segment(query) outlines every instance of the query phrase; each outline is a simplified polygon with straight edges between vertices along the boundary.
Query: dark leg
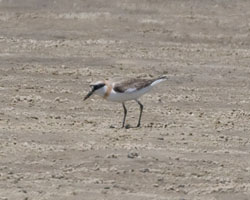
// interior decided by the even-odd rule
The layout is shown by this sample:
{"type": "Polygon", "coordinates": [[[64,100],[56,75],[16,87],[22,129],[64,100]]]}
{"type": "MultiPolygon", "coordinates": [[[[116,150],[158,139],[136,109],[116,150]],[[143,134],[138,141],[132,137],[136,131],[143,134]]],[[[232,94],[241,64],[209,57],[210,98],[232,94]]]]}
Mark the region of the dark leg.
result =
{"type": "Polygon", "coordinates": [[[124,116],[122,126],[123,129],[124,127],[127,113],[127,110],[125,106],[125,103],[124,102],[122,103],[124,111],[124,116]]]}
{"type": "Polygon", "coordinates": [[[140,113],[138,122],[137,127],[140,127],[141,118],[143,110],[143,106],[139,100],[134,100],[139,104],[140,108],[140,113]]]}

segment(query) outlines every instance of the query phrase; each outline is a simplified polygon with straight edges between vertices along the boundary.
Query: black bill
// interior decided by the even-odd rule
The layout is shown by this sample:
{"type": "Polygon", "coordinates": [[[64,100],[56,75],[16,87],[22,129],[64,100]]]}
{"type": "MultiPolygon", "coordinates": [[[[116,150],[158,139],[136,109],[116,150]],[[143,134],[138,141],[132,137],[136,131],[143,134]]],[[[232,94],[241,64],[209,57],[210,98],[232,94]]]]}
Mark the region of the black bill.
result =
{"type": "Polygon", "coordinates": [[[87,99],[93,94],[94,90],[93,89],[84,97],[84,101],[87,99]]]}

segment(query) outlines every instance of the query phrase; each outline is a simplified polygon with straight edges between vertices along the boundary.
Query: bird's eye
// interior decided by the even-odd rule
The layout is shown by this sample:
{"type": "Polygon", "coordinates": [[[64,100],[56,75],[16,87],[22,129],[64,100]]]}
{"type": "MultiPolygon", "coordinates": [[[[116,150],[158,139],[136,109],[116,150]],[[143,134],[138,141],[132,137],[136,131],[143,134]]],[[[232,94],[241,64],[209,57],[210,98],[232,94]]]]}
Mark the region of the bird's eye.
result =
{"type": "Polygon", "coordinates": [[[103,87],[104,87],[105,84],[97,84],[99,85],[94,85],[93,88],[95,90],[99,89],[103,87]]]}

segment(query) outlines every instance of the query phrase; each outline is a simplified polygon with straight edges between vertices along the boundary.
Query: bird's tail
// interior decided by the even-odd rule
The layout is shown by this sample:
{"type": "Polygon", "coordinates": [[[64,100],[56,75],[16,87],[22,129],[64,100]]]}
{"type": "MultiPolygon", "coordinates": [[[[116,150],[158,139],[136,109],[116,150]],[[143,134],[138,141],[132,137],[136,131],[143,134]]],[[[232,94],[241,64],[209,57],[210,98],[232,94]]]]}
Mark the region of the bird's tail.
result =
{"type": "Polygon", "coordinates": [[[152,82],[151,86],[153,86],[163,81],[167,80],[167,77],[166,76],[162,76],[158,78],[157,78],[152,82]]]}

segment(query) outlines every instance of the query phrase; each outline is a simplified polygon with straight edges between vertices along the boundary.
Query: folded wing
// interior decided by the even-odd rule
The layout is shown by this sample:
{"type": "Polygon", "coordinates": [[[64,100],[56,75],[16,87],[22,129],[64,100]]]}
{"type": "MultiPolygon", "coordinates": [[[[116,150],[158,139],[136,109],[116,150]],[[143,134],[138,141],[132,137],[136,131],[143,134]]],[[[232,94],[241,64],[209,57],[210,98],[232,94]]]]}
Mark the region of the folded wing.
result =
{"type": "Polygon", "coordinates": [[[137,91],[148,86],[152,84],[156,79],[149,80],[143,79],[132,79],[118,83],[115,84],[114,88],[113,88],[115,92],[121,93],[132,92],[137,91]]]}

